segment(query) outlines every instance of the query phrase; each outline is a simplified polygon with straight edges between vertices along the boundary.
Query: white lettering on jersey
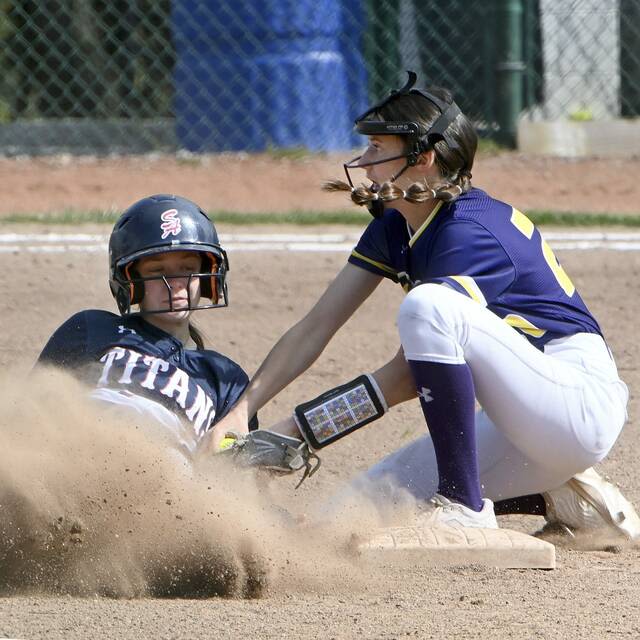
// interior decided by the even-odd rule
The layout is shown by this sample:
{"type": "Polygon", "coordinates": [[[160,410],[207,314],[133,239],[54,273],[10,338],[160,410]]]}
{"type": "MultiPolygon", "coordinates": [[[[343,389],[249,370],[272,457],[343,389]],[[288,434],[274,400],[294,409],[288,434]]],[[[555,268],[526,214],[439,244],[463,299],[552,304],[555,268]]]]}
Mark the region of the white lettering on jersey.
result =
{"type": "Polygon", "coordinates": [[[184,410],[189,390],[189,377],[184,371],[177,369],[170,377],[167,383],[160,391],[161,393],[170,398],[173,398],[184,410]],[[177,390],[178,394],[174,399],[174,395],[177,390]]]}
{"type": "Polygon", "coordinates": [[[196,396],[192,405],[185,412],[188,419],[193,422],[196,432],[204,432],[208,430],[215,416],[215,410],[213,410],[213,404],[211,399],[198,384],[196,387],[196,396]]]}
{"type": "Polygon", "coordinates": [[[103,386],[107,384],[109,372],[115,360],[119,360],[123,358],[126,350],[121,347],[116,347],[105,354],[100,358],[100,362],[104,363],[102,374],[98,382],[98,386],[103,386]]]}
{"type": "Polygon", "coordinates": [[[134,351],[128,351],[129,355],[125,368],[121,377],[118,381],[119,384],[129,384],[132,382],[131,375],[135,367],[141,356],[142,355],[134,351]]]}
{"type": "Polygon", "coordinates": [[[199,384],[192,380],[186,372],[176,368],[168,362],[162,359],[120,347],[115,347],[102,356],[100,360],[104,365],[98,386],[107,386],[110,372],[121,370],[113,366],[116,361],[122,361],[122,374],[116,383],[129,385],[137,381],[136,378],[143,378],[139,384],[146,389],[157,391],[156,384],[163,384],[159,392],[175,401],[184,411],[187,418],[194,426],[195,433],[203,433],[209,429],[216,415],[214,404],[212,399],[199,384]],[[193,398],[191,405],[187,407],[189,393],[193,398]],[[169,373],[165,376],[160,374],[169,373]]]}
{"type": "Polygon", "coordinates": [[[159,371],[166,372],[169,368],[169,363],[161,359],[151,356],[144,356],[143,361],[149,368],[149,372],[141,384],[142,387],[152,390],[154,390],[154,383],[159,371]]]}

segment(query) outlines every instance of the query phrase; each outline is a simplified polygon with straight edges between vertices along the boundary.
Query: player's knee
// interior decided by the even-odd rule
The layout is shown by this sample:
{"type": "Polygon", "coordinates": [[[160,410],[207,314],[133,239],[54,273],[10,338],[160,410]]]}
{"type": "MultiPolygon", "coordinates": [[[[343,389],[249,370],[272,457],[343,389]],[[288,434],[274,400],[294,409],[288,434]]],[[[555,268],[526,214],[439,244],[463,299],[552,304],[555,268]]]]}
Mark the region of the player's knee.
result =
{"type": "Polygon", "coordinates": [[[398,326],[409,326],[417,323],[422,326],[429,325],[444,327],[457,321],[459,314],[456,303],[458,295],[446,286],[430,283],[416,287],[409,292],[401,304],[398,315],[398,326]]]}
{"type": "Polygon", "coordinates": [[[464,340],[465,324],[464,314],[458,303],[460,294],[442,285],[429,283],[419,286],[410,291],[401,304],[397,319],[401,342],[405,348],[405,353],[416,350],[419,343],[421,352],[435,353],[441,351],[451,354],[452,350],[458,355],[461,350],[453,345],[458,345],[464,340]]]}

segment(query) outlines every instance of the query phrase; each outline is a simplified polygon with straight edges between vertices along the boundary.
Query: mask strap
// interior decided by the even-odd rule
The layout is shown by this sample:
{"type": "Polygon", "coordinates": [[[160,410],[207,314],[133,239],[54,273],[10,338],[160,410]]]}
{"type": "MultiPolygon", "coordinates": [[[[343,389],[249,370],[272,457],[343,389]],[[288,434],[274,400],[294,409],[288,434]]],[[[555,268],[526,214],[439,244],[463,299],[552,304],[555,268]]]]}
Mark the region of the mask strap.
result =
{"type": "MultiPolygon", "coordinates": [[[[356,169],[385,163],[390,161],[404,158],[408,158],[412,154],[403,154],[376,161],[370,162],[363,164],[356,164],[358,160],[362,157],[362,154],[343,164],[347,180],[351,188],[355,188],[349,174],[349,169],[356,169]]],[[[408,161],[404,168],[395,176],[391,178],[391,182],[398,177],[411,165],[408,161]]]]}
{"type": "Polygon", "coordinates": [[[402,169],[396,174],[391,177],[389,181],[393,182],[399,177],[411,166],[412,166],[410,162],[408,161],[407,161],[402,169]]]}

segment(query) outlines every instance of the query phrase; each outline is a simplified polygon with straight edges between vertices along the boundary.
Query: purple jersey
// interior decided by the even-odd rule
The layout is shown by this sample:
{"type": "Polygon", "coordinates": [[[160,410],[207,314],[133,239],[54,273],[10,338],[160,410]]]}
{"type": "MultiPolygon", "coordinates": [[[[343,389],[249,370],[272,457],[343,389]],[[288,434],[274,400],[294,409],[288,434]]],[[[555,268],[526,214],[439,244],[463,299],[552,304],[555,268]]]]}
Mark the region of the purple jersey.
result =
{"type": "Polygon", "coordinates": [[[349,258],[349,263],[401,283],[407,290],[422,283],[443,283],[479,302],[524,334],[539,349],[550,340],[582,332],[602,334],[600,328],[540,233],[526,216],[509,205],[492,198],[479,189],[473,189],[450,204],[440,204],[419,229],[412,233],[402,215],[394,209],[385,211],[383,217],[370,223],[349,258]]]}
{"type": "Polygon", "coordinates": [[[68,370],[91,386],[120,390],[148,398],[161,404],[193,426],[196,434],[202,434],[223,417],[236,402],[248,384],[248,376],[234,361],[214,351],[186,350],[179,340],[150,324],[139,316],[123,317],[102,310],[89,310],[75,314],[53,333],[38,359],[38,364],[52,364],[68,370]]]}

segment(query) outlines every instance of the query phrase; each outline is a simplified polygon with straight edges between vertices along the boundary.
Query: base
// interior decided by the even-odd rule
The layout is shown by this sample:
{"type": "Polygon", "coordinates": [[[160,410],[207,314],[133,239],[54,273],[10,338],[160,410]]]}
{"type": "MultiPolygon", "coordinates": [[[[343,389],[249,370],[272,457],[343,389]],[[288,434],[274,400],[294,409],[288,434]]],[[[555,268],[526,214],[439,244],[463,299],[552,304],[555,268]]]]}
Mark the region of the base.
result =
{"type": "Polygon", "coordinates": [[[506,529],[459,528],[442,526],[433,528],[417,527],[390,527],[374,533],[368,540],[359,542],[357,548],[358,553],[368,561],[402,563],[427,566],[447,566],[476,565],[503,568],[528,568],[551,569],[555,568],[555,548],[553,544],[523,533],[506,529]]]}

